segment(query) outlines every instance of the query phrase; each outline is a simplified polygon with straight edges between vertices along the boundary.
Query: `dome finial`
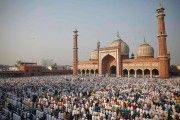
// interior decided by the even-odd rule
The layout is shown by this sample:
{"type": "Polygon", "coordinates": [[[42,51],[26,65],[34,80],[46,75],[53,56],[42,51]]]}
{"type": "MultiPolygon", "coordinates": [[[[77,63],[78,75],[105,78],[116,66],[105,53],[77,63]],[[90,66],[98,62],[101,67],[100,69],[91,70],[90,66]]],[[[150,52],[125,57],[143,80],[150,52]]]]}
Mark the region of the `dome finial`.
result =
{"type": "Polygon", "coordinates": [[[145,36],[144,37],[144,43],[146,43],[145,36]]]}
{"type": "Polygon", "coordinates": [[[117,38],[120,38],[119,31],[117,31],[117,38]]]}

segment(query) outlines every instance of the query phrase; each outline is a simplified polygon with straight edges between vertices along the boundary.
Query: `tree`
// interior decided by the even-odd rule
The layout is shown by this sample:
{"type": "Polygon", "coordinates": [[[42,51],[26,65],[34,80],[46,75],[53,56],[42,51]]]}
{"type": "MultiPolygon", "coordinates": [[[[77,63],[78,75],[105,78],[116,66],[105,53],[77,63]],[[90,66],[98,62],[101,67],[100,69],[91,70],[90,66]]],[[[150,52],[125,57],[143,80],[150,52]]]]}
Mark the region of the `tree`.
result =
{"type": "Polygon", "coordinates": [[[52,66],[52,69],[57,70],[57,64],[55,62],[52,66]]]}
{"type": "Polygon", "coordinates": [[[17,67],[23,62],[21,60],[17,60],[15,66],[17,67]]]}
{"type": "Polygon", "coordinates": [[[48,66],[52,66],[54,62],[53,63],[53,59],[42,59],[41,62],[42,65],[47,67],[48,66]]]}

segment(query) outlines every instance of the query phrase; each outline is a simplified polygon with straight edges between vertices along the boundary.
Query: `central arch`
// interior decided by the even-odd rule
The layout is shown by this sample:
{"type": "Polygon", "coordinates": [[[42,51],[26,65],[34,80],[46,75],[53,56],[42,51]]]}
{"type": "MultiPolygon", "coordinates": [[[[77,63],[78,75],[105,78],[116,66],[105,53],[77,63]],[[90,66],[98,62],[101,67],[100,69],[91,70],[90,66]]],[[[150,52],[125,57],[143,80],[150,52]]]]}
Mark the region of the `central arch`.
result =
{"type": "Polygon", "coordinates": [[[114,65],[113,64],[110,68],[110,75],[112,76],[116,76],[116,66],[114,65]]]}
{"type": "Polygon", "coordinates": [[[105,75],[111,75],[113,73],[117,74],[116,73],[116,61],[114,57],[108,54],[108,55],[105,56],[102,60],[102,74],[105,75]]]}

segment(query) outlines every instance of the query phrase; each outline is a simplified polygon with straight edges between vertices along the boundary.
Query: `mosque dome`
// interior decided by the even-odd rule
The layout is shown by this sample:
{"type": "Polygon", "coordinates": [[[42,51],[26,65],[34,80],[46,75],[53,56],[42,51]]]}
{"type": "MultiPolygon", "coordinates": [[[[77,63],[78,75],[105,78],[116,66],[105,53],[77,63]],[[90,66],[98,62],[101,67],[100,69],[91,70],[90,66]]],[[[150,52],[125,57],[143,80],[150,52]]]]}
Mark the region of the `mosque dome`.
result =
{"type": "Polygon", "coordinates": [[[147,43],[144,41],[144,43],[139,46],[138,49],[137,53],[137,57],[154,57],[154,51],[153,47],[152,47],[147,43]]]}
{"type": "Polygon", "coordinates": [[[98,59],[98,52],[99,51],[95,50],[91,52],[90,55],[90,59],[98,59]]]}
{"type": "Polygon", "coordinates": [[[121,45],[121,53],[122,55],[126,55],[129,56],[129,47],[123,40],[119,38],[119,39],[113,41],[110,45],[110,47],[115,47],[119,46],[120,43],[121,45]]]}

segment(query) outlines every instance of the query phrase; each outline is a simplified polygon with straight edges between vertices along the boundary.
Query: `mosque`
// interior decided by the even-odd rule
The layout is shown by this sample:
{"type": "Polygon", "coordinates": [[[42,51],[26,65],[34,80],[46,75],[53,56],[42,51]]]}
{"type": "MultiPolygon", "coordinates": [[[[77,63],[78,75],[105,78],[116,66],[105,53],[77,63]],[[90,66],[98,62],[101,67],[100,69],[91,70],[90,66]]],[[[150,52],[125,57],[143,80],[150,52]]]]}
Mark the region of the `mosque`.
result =
{"type": "Polygon", "coordinates": [[[82,61],[78,61],[78,45],[77,47],[78,31],[76,30],[72,32],[74,32],[73,39],[73,75],[95,76],[106,76],[127,77],[136,77],[141,78],[145,77],[147,78],[158,77],[163,79],[165,78],[169,78],[170,59],[170,55],[167,51],[166,38],[167,36],[165,28],[165,24],[164,19],[165,16],[164,9],[161,4],[157,9],[156,12],[158,32],[157,35],[157,41],[159,45],[159,53],[157,57],[154,56],[154,50],[152,46],[145,41],[141,44],[140,44],[136,53],[137,53],[136,58],[134,54],[129,55],[129,47],[117,34],[117,39],[114,40],[109,46],[105,47],[100,47],[100,42],[97,43],[97,48],[90,53],[90,59],[88,60],[82,61]]]}

